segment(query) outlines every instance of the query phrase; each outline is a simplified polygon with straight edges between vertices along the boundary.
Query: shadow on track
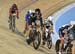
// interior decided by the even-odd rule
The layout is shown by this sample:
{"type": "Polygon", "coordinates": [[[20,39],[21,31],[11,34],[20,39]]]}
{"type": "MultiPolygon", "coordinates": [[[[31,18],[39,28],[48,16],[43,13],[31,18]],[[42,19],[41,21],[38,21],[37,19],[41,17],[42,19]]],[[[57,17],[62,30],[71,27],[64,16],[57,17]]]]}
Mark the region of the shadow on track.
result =
{"type": "MultiPolygon", "coordinates": [[[[22,37],[25,43],[24,44],[27,48],[31,48],[30,49],[35,51],[32,45],[28,45],[26,42],[26,36],[16,28],[16,29],[15,33],[22,37]]],[[[44,54],[50,54],[50,50],[46,49],[48,48],[42,47],[40,45],[40,48],[36,50],[43,53],[44,54]]]]}

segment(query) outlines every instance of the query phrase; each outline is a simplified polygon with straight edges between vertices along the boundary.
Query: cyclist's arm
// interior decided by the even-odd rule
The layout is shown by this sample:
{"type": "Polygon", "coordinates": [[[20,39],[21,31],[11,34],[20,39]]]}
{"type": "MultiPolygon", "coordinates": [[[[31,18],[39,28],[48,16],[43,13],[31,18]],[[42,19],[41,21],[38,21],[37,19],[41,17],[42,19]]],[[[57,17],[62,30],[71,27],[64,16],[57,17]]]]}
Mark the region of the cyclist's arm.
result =
{"type": "Polygon", "coordinates": [[[18,19],[19,17],[19,12],[18,7],[15,8],[17,8],[16,12],[17,16],[18,19]]]}

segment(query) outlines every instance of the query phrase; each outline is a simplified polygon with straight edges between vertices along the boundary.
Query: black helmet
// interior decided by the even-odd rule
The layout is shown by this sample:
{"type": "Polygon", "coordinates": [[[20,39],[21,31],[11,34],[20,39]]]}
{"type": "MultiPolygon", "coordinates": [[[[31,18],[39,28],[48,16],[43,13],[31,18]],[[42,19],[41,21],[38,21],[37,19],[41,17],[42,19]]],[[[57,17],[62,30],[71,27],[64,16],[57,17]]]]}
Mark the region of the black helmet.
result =
{"type": "Polygon", "coordinates": [[[14,2],[13,6],[17,6],[14,2]]]}
{"type": "Polygon", "coordinates": [[[40,13],[41,12],[39,8],[37,8],[36,7],[35,12],[39,12],[40,13]]]}
{"type": "Polygon", "coordinates": [[[14,3],[12,7],[14,9],[12,10],[17,10],[17,5],[14,3]]]}

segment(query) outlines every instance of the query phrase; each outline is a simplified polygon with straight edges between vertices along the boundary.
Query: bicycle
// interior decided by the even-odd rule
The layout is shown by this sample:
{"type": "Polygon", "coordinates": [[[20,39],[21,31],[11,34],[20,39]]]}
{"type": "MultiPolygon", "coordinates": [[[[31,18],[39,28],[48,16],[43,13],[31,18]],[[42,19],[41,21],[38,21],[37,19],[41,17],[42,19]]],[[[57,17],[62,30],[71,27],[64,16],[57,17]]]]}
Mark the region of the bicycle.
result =
{"type": "Polygon", "coordinates": [[[9,20],[9,29],[11,29],[13,33],[15,30],[15,23],[16,17],[16,13],[12,14],[12,15],[9,20]]]}
{"type": "Polygon", "coordinates": [[[49,49],[53,48],[52,47],[52,38],[50,33],[48,31],[47,33],[47,37],[45,32],[44,34],[43,32],[43,43],[44,45],[46,41],[47,43],[48,50],[49,49]]]}
{"type": "MultiPolygon", "coordinates": [[[[71,44],[72,40],[68,40],[70,41],[64,46],[63,44],[62,51],[61,53],[64,54],[64,53],[67,54],[72,54],[72,50],[73,44],[71,44]]],[[[59,39],[56,41],[55,48],[57,54],[60,54],[58,53],[59,51],[60,39],[59,39]]]]}
{"type": "Polygon", "coordinates": [[[34,49],[38,49],[40,45],[41,41],[41,34],[39,30],[35,27],[34,23],[31,23],[34,25],[31,26],[32,28],[29,33],[29,38],[33,40],[30,41],[34,43],[33,44],[34,49]]]}

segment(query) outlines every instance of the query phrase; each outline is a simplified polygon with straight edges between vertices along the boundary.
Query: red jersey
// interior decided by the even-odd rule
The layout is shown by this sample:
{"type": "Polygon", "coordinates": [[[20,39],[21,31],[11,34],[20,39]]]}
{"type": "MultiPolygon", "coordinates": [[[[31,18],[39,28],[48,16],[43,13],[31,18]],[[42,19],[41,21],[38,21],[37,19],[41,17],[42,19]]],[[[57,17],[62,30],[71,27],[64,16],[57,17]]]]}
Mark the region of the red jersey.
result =
{"type": "Polygon", "coordinates": [[[19,16],[19,14],[17,5],[12,5],[10,9],[9,10],[9,16],[12,16],[13,13],[16,13],[18,18],[19,16]]]}

